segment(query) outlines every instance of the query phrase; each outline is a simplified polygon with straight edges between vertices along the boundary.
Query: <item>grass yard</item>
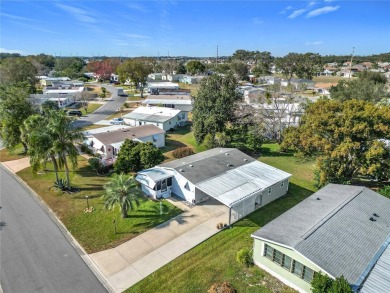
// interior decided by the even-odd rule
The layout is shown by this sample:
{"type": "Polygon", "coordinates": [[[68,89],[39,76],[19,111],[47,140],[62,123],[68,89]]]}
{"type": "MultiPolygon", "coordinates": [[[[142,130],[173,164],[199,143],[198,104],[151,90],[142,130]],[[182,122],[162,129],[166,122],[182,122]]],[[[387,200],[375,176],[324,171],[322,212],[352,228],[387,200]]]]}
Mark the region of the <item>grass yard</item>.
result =
{"type": "Polygon", "coordinates": [[[191,130],[190,126],[182,127],[176,129],[172,132],[167,132],[166,137],[166,146],[161,149],[164,155],[167,159],[167,161],[174,159],[172,152],[176,149],[182,147],[188,147],[192,148],[195,153],[203,151],[202,150],[201,146],[197,145],[192,131],[191,130]]]}
{"type": "Polygon", "coordinates": [[[330,83],[336,83],[340,80],[349,80],[345,78],[340,76],[315,76],[314,78],[313,76],[313,81],[317,82],[330,83]]]}
{"type": "Polygon", "coordinates": [[[254,232],[304,199],[314,192],[313,179],[314,161],[300,160],[292,155],[279,152],[279,147],[275,144],[265,144],[263,150],[262,155],[259,160],[293,174],[290,183],[288,195],[279,199],[256,211],[244,219],[233,225],[231,229],[224,230],[184,254],[125,291],[129,293],[154,292],[166,293],[181,292],[206,292],[214,282],[229,281],[239,292],[286,292],[295,292],[270,275],[266,272],[255,266],[251,268],[246,268],[236,262],[236,253],[242,248],[253,248],[253,239],[249,236],[254,232]]]}
{"type": "MultiPolygon", "coordinates": [[[[53,185],[55,178],[54,171],[41,175],[32,174],[30,167],[17,173],[31,188],[37,192],[46,203],[56,214],[88,253],[91,253],[114,247],[135,237],[149,229],[181,213],[179,209],[163,200],[163,216],[159,214],[160,202],[148,200],[143,198],[139,207],[134,211],[129,211],[129,218],[121,219],[119,208],[114,209],[110,211],[104,208],[102,196],[104,192],[103,187],[108,181],[110,177],[98,176],[89,166],[85,157],[79,157],[79,167],[73,172],[71,172],[71,179],[72,185],[81,188],[80,192],[72,194],[63,193],[53,189],[49,190],[49,187],[53,185]],[[87,203],[85,196],[89,195],[89,206],[95,209],[92,213],[84,213],[87,203]],[[117,224],[117,234],[114,233],[113,219],[115,219],[117,224]]],[[[65,179],[65,173],[61,172],[60,177],[65,179]]],[[[52,167],[48,165],[49,170],[52,167]]]]}
{"type": "Polygon", "coordinates": [[[13,160],[17,160],[26,157],[26,155],[22,152],[24,152],[24,148],[23,148],[22,144],[18,144],[14,149],[10,150],[6,148],[4,148],[0,150],[0,162],[4,162],[13,160]]]}
{"type": "Polygon", "coordinates": [[[111,115],[105,118],[105,120],[110,120],[114,118],[118,118],[123,116],[133,111],[131,110],[122,110],[124,111],[119,111],[114,114],[111,115]]]}
{"type": "Polygon", "coordinates": [[[89,114],[93,112],[102,106],[102,104],[94,103],[88,103],[87,111],[86,112],[84,107],[81,108],[81,110],[83,114],[84,115],[85,115],[89,114]]]}
{"type": "Polygon", "coordinates": [[[191,96],[196,96],[200,85],[198,84],[190,84],[182,83],[178,83],[180,88],[185,89],[190,89],[191,91],[191,96]]]}

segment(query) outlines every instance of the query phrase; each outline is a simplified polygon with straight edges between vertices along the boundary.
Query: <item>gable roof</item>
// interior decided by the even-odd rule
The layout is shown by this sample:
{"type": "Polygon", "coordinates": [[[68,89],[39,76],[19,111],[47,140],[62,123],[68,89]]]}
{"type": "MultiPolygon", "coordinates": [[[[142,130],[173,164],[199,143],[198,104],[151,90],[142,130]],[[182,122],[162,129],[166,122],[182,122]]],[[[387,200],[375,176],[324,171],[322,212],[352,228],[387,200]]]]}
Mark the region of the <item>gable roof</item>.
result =
{"type": "Polygon", "coordinates": [[[292,248],[316,264],[328,273],[335,277],[343,276],[352,284],[359,286],[362,281],[362,275],[378,251],[390,235],[390,200],[364,187],[329,184],[328,185],[300,203],[253,234],[252,237],[271,241],[292,248]],[[374,217],[375,221],[369,219],[374,217]]]}
{"type": "Polygon", "coordinates": [[[139,120],[153,122],[158,122],[162,123],[169,120],[174,117],[178,115],[181,111],[181,110],[169,108],[161,107],[138,107],[138,108],[131,112],[123,116],[123,118],[128,119],[139,120]]]}
{"type": "Polygon", "coordinates": [[[107,145],[115,143],[121,142],[127,139],[133,140],[134,139],[141,138],[158,134],[166,132],[155,125],[142,125],[142,126],[106,132],[100,133],[90,134],[94,137],[102,143],[102,144],[107,145]]]}

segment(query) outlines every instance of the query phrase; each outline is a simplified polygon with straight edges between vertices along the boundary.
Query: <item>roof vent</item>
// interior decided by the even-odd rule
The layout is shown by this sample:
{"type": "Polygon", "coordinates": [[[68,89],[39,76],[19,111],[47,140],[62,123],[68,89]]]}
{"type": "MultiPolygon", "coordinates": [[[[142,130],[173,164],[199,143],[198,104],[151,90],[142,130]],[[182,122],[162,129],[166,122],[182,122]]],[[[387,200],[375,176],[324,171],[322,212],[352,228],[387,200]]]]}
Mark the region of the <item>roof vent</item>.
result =
{"type": "Polygon", "coordinates": [[[227,164],[227,167],[232,167],[234,165],[230,164],[227,164]]]}
{"type": "Polygon", "coordinates": [[[376,220],[375,218],[371,217],[368,219],[373,222],[377,221],[376,220]]]}
{"type": "Polygon", "coordinates": [[[375,213],[374,212],[373,216],[378,217],[379,217],[379,215],[375,213]]]}
{"type": "Polygon", "coordinates": [[[321,200],[318,196],[316,199],[317,200],[321,200]]]}
{"type": "Polygon", "coordinates": [[[184,170],[182,169],[178,170],[181,172],[184,172],[184,170]]]}
{"type": "Polygon", "coordinates": [[[225,153],[225,155],[229,155],[229,153],[225,153]]]}
{"type": "Polygon", "coordinates": [[[191,164],[188,166],[193,167],[193,165],[191,164]]]}
{"type": "Polygon", "coordinates": [[[245,158],[244,161],[248,161],[249,160],[245,158]]]}

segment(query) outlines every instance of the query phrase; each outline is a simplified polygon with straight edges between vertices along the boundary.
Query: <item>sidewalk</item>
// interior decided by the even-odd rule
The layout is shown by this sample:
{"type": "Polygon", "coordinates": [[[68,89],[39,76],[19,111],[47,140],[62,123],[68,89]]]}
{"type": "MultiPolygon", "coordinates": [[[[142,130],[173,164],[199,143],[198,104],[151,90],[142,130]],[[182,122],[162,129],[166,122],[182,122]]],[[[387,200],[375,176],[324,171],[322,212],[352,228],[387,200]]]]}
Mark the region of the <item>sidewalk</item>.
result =
{"type": "Polygon", "coordinates": [[[29,157],[25,157],[20,159],[2,162],[2,163],[7,169],[16,174],[18,172],[30,166],[30,162],[29,157]]]}
{"type": "Polygon", "coordinates": [[[228,217],[228,209],[214,200],[210,200],[204,203],[191,208],[174,199],[170,198],[170,202],[183,210],[182,214],[150,230],[115,248],[92,254],[90,256],[117,292],[122,292],[155,271],[197,245],[220,231],[215,227],[219,223],[227,223],[228,217]]]}

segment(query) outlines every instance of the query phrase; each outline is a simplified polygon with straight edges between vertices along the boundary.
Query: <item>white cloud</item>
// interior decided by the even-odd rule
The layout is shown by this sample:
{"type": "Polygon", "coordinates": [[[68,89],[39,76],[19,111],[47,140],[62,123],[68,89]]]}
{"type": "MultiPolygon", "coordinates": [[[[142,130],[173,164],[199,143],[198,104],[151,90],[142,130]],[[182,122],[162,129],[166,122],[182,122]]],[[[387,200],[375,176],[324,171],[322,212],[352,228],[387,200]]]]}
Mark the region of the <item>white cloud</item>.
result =
{"type": "Polygon", "coordinates": [[[320,16],[318,15],[326,14],[337,10],[341,7],[339,6],[326,6],[324,7],[310,11],[307,15],[306,17],[310,18],[311,17],[320,16]]]}
{"type": "Polygon", "coordinates": [[[289,6],[285,7],[281,12],[280,10],[279,14],[286,14],[288,11],[293,9],[293,7],[292,6],[289,6]]]}
{"type": "Polygon", "coordinates": [[[127,6],[129,8],[132,10],[134,10],[139,12],[143,12],[145,13],[150,11],[143,6],[137,3],[128,3],[127,6]]]}
{"type": "Polygon", "coordinates": [[[312,42],[306,42],[305,45],[310,46],[317,46],[323,44],[323,41],[314,41],[312,42]]]}
{"type": "Polygon", "coordinates": [[[306,12],[306,9],[298,9],[300,10],[296,10],[288,16],[289,19],[293,19],[301,15],[306,12]]]}
{"type": "Polygon", "coordinates": [[[265,22],[257,17],[256,17],[252,19],[253,24],[259,25],[257,24],[262,24],[265,22]]]}
{"type": "Polygon", "coordinates": [[[86,23],[96,23],[97,21],[94,17],[90,16],[88,11],[86,10],[75,7],[70,6],[68,5],[57,3],[56,6],[65,11],[69,13],[75,18],[80,21],[86,23]]]}
{"type": "Polygon", "coordinates": [[[149,39],[150,37],[145,35],[133,34],[122,34],[125,36],[131,38],[145,39],[149,39]]]}
{"type": "Polygon", "coordinates": [[[15,53],[23,55],[25,53],[21,50],[15,50],[3,48],[0,48],[0,53],[9,53],[13,54],[15,53]]]}
{"type": "Polygon", "coordinates": [[[13,19],[17,20],[32,21],[33,21],[33,20],[29,18],[23,17],[18,16],[5,13],[2,13],[1,11],[0,16],[2,16],[13,19]]]}

